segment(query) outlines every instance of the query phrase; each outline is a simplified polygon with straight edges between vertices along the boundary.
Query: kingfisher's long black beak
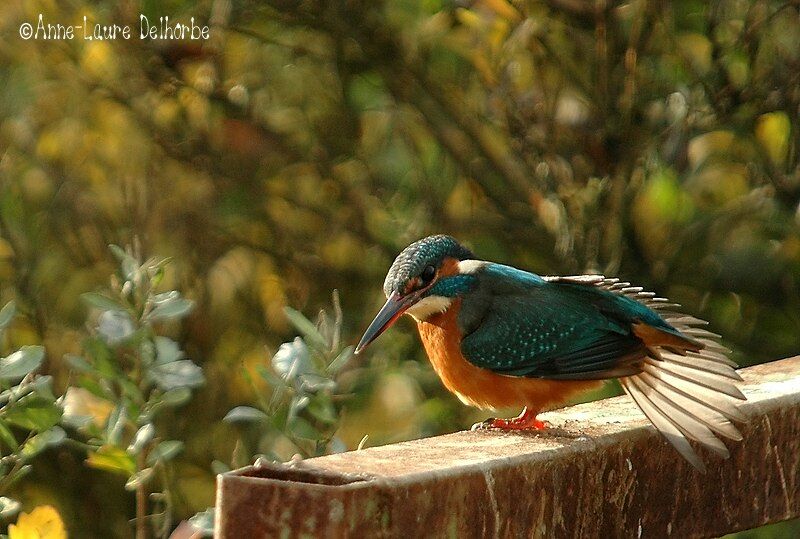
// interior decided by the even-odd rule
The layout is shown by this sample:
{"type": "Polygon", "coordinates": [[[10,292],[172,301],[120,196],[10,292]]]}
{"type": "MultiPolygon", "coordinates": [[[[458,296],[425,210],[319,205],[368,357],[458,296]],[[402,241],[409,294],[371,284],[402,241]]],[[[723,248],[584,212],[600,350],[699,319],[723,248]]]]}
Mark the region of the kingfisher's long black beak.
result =
{"type": "Polygon", "coordinates": [[[355,349],[355,354],[359,353],[387,329],[410,307],[419,299],[414,293],[407,296],[402,296],[395,291],[388,299],[369,326],[355,349]]]}

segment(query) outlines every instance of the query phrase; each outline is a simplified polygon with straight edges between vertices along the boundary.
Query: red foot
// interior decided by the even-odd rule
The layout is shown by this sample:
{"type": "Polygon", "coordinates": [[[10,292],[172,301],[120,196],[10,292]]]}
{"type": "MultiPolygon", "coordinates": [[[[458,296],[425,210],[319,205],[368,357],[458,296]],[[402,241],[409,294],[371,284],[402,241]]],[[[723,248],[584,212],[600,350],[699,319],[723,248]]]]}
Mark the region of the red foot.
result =
{"type": "Polygon", "coordinates": [[[495,428],[503,430],[540,430],[550,428],[546,422],[536,419],[537,412],[530,411],[525,407],[518,417],[510,419],[493,418],[486,421],[487,426],[491,428],[495,428]]]}

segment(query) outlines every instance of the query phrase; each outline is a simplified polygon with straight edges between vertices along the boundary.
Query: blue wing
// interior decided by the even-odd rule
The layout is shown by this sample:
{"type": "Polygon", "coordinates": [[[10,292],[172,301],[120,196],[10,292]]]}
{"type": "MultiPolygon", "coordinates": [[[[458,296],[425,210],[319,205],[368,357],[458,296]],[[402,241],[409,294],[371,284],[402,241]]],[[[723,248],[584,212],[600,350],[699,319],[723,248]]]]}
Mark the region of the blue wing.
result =
{"type": "Polygon", "coordinates": [[[505,375],[562,379],[603,379],[639,373],[646,350],[644,343],[633,333],[632,323],[643,321],[665,331],[677,332],[655,313],[639,302],[575,280],[545,280],[533,274],[505,266],[490,264],[477,274],[478,284],[473,292],[464,298],[459,318],[463,333],[461,351],[466,359],[477,366],[505,375]]]}

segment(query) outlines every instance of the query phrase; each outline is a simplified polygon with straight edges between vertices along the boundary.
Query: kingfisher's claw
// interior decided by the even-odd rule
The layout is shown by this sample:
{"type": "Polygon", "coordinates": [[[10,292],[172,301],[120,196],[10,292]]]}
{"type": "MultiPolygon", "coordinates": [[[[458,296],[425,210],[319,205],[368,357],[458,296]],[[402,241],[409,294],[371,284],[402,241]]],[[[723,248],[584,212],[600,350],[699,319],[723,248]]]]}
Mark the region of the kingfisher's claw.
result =
{"type": "Polygon", "coordinates": [[[482,430],[486,430],[494,428],[494,423],[497,418],[489,418],[483,421],[473,424],[470,429],[472,431],[482,430]]]}
{"type": "Polygon", "coordinates": [[[536,419],[536,414],[525,410],[519,416],[511,419],[489,418],[482,422],[472,426],[471,430],[480,430],[487,429],[507,431],[530,430],[543,430],[550,429],[551,425],[544,421],[536,419]]]}

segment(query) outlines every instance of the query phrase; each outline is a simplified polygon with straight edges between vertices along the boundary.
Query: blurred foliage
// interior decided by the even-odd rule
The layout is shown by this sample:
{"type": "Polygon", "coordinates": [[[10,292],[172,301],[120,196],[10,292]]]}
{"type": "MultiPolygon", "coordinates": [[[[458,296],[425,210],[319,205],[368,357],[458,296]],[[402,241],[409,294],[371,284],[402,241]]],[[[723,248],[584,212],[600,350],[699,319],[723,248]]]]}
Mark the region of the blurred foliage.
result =
{"type": "MultiPolygon", "coordinates": [[[[41,366],[44,356],[43,346],[24,346],[0,359],[0,440],[3,446],[0,455],[0,518],[7,523],[21,509],[18,500],[5,496],[15,484],[32,470],[31,463],[38,454],[52,446],[60,444],[66,437],[64,430],[58,425],[63,414],[52,391],[52,377],[33,374],[41,366]]],[[[16,305],[11,301],[0,310],[0,347],[4,347],[6,329],[14,320],[16,305]]]]}
{"type": "MultiPolygon", "coordinates": [[[[170,483],[173,518],[183,518],[213,503],[212,461],[228,462],[235,447],[281,458],[358,445],[366,433],[377,444],[453,430],[484,418],[446,395],[424,360],[410,324],[404,324],[335,376],[336,389],[313,391],[308,399],[333,403],[337,422],[319,421],[306,406],[294,415],[324,434],[322,445],[284,437],[281,423],[253,425],[220,420],[235,406],[250,406],[242,417],[276,410],[259,401],[284,386],[279,416],[287,418],[298,389],[280,368],[268,375],[266,350],[294,338],[286,306],[313,313],[336,287],[342,291],[342,344],[353,342],[380,304],[380,283],[394,255],[410,241],[432,232],[452,233],[482,256],[543,273],[601,272],[622,277],[675,299],[723,333],[742,365],[797,354],[800,329],[800,160],[800,15],[795,1],[580,2],[568,0],[239,1],[224,0],[149,2],[10,0],[0,15],[0,305],[14,298],[22,313],[6,334],[8,350],[44,343],[43,369],[61,390],[91,381],[64,358],[83,353],[90,365],[109,350],[144,360],[143,351],[128,351],[123,336],[149,326],[140,316],[93,304],[88,342],[82,293],[96,289],[116,267],[105,246],[141,240],[141,251],[174,259],[160,287],[181,290],[196,306],[181,324],[166,322],[143,340],[167,338],[201,367],[208,382],[181,410],[164,408],[155,424],[159,440],[184,440],[170,483]],[[212,28],[208,42],[21,40],[18,27],[41,14],[50,22],[81,24],[82,20],[138,26],[138,15],[208,21],[212,28]],[[346,408],[334,396],[347,394],[346,408]]],[[[124,491],[125,478],[83,466],[83,453],[70,444],[49,450],[13,494],[27,507],[51,502],[77,537],[129,533],[128,515],[135,514],[135,497],[124,491]]],[[[118,405],[127,394],[126,437],[138,423],[138,406],[167,388],[147,388],[136,405],[121,385],[104,397],[96,376],[93,395],[118,405]]],[[[303,341],[315,370],[330,361],[305,334],[303,341]]],[[[299,344],[288,344],[282,358],[306,357],[299,344]]]]}
{"type": "Polygon", "coordinates": [[[223,420],[229,423],[239,425],[243,435],[234,451],[231,467],[215,466],[215,472],[220,473],[252,463],[255,455],[274,461],[284,461],[295,454],[303,458],[345,451],[348,446],[334,434],[339,426],[341,409],[346,397],[338,383],[341,370],[353,356],[354,346],[342,346],[341,333],[343,318],[338,292],[333,293],[334,316],[330,317],[324,309],[320,311],[315,324],[300,313],[290,308],[285,309],[289,320],[303,336],[282,344],[272,358],[271,369],[264,365],[259,365],[256,370],[269,389],[266,393],[260,385],[254,385],[254,398],[259,407],[238,406],[229,411],[223,420]],[[247,438],[255,438],[252,444],[247,438]]]}
{"type": "Polygon", "coordinates": [[[192,302],[181,297],[179,291],[157,292],[157,287],[164,277],[167,260],[150,259],[142,263],[138,256],[112,245],[111,249],[120,263],[119,271],[112,277],[110,294],[84,293],[82,299],[99,313],[94,331],[83,343],[84,355],[65,357],[77,376],[64,397],[64,422],[77,430],[89,455],[86,461],[88,466],[126,477],[125,489],[136,493],[135,523],[138,537],[169,537],[173,523],[173,496],[170,490],[173,483],[170,461],[182,451],[184,443],[164,436],[156,421],[164,410],[184,405],[191,397],[192,390],[204,384],[202,369],[188,359],[174,340],[157,334],[154,329],[187,316],[193,308],[192,302]]]}
{"type": "MultiPolygon", "coordinates": [[[[240,405],[230,410],[222,420],[239,428],[239,439],[234,449],[230,466],[217,460],[212,463],[214,473],[224,473],[262,459],[279,462],[346,451],[347,445],[335,434],[340,425],[342,408],[348,396],[342,389],[343,369],[353,357],[355,346],[342,346],[341,335],[343,317],[338,292],[334,291],[332,298],[334,316],[330,316],[323,308],[319,313],[315,324],[299,312],[287,307],[286,314],[292,324],[303,335],[290,342],[283,343],[272,357],[271,368],[261,365],[256,368],[260,377],[269,387],[270,397],[254,383],[254,397],[259,408],[240,405]]],[[[214,508],[210,507],[189,519],[189,525],[209,536],[213,533],[214,508]]],[[[362,447],[367,438],[366,434],[357,447],[362,447]]],[[[243,376],[249,379],[249,374],[244,371],[243,376]]]]}

